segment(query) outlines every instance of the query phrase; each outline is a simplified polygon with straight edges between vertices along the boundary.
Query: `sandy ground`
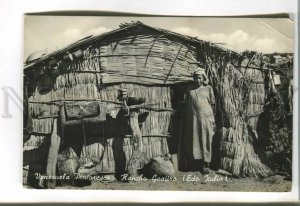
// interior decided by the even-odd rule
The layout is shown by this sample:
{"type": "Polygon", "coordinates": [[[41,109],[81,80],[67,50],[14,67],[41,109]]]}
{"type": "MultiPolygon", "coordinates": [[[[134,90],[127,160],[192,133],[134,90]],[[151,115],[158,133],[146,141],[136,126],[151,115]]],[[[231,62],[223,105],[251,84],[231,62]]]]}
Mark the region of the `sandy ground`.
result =
{"type": "Polygon", "coordinates": [[[123,182],[121,181],[105,182],[97,180],[93,180],[90,185],[80,187],[76,186],[57,186],[56,189],[86,189],[109,190],[165,190],[169,191],[173,190],[192,191],[246,191],[269,192],[287,192],[291,190],[292,181],[287,179],[282,176],[277,175],[273,176],[263,179],[251,179],[241,178],[239,179],[228,177],[224,175],[217,174],[214,172],[206,176],[203,175],[199,172],[177,172],[175,180],[170,178],[162,179],[155,178],[151,179],[138,179],[138,181],[131,181],[123,182]]]}

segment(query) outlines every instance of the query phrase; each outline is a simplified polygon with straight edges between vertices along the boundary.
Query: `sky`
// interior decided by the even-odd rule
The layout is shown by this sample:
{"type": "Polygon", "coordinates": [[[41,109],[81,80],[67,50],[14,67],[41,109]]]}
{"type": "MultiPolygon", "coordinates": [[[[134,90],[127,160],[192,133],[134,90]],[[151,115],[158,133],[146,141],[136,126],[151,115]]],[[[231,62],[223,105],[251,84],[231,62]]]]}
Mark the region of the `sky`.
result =
{"type": "Polygon", "coordinates": [[[294,52],[294,24],[290,19],[284,18],[227,18],[221,17],[217,18],[191,17],[111,17],[59,16],[25,16],[24,21],[24,62],[29,54],[38,51],[43,51],[50,52],[54,50],[59,49],[89,35],[95,35],[110,31],[119,28],[120,23],[139,21],[153,27],[165,29],[182,34],[187,35],[215,43],[221,43],[220,46],[239,52],[247,50],[251,50],[263,53],[284,52],[294,52]]]}

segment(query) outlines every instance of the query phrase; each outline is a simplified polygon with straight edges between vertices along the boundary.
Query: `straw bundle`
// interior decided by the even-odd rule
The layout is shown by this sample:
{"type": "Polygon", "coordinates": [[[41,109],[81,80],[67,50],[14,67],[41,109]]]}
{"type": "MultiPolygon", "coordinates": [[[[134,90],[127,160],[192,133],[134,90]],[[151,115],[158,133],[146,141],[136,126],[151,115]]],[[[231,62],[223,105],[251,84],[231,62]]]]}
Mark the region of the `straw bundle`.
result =
{"type": "Polygon", "coordinates": [[[92,84],[96,85],[100,83],[100,80],[97,74],[98,73],[88,73],[70,72],[72,73],[68,73],[60,75],[57,77],[54,85],[55,90],[57,89],[79,85],[85,84],[92,84]]]}
{"type": "Polygon", "coordinates": [[[263,71],[258,68],[258,69],[247,68],[245,74],[244,73],[245,78],[251,79],[259,82],[263,82],[264,80],[264,75],[263,71]]]}
{"type": "Polygon", "coordinates": [[[249,139],[247,130],[239,131],[232,129],[234,128],[230,128],[226,131],[223,127],[223,135],[220,146],[221,154],[221,167],[226,170],[230,171],[233,175],[237,176],[248,177],[254,177],[256,178],[261,177],[265,177],[271,174],[271,170],[261,162],[254,150],[252,144],[247,140],[249,139]]]}
{"type": "Polygon", "coordinates": [[[97,167],[97,171],[101,171],[103,173],[114,173],[115,171],[115,164],[113,148],[112,147],[114,139],[110,138],[111,139],[102,140],[103,143],[104,141],[104,146],[100,143],[90,144],[92,145],[83,146],[80,158],[80,165],[83,165],[91,161],[98,162],[97,167]]]}
{"type": "MultiPolygon", "coordinates": [[[[51,102],[57,99],[58,99],[55,94],[59,92],[52,90],[51,91],[45,94],[41,94],[38,92],[35,93],[34,96],[30,97],[29,100],[29,112],[30,112],[32,117],[37,117],[44,118],[48,116],[51,117],[51,116],[55,116],[57,115],[59,111],[59,107],[51,102]],[[47,114],[46,116],[44,115],[47,114]]],[[[61,99],[62,99],[62,97],[58,97],[61,99]]]]}
{"type": "Polygon", "coordinates": [[[248,109],[248,114],[254,114],[258,112],[261,112],[264,105],[265,104],[266,94],[263,87],[265,85],[257,84],[250,84],[249,92],[248,109]]]}
{"type": "Polygon", "coordinates": [[[75,177],[75,173],[76,173],[79,166],[79,161],[77,156],[73,149],[69,147],[58,155],[57,165],[58,169],[59,175],[63,175],[65,174],[69,176],[70,176],[71,179],[69,181],[67,180],[62,181],[63,184],[68,184],[75,185],[75,181],[74,183],[75,177]]]}
{"type": "Polygon", "coordinates": [[[45,137],[45,135],[40,135],[32,134],[31,136],[30,134],[30,139],[26,142],[23,144],[23,151],[35,149],[40,147],[44,141],[45,137]]]}
{"type": "Polygon", "coordinates": [[[241,161],[241,160],[234,159],[234,160],[230,158],[226,157],[222,157],[221,160],[221,167],[228,171],[230,171],[234,176],[238,176],[240,175],[241,161]]]}
{"type": "MultiPolygon", "coordinates": [[[[252,145],[248,140],[252,138],[248,130],[249,126],[245,119],[245,116],[252,115],[262,111],[265,101],[265,93],[263,85],[255,83],[249,83],[249,79],[254,79],[263,82],[264,77],[261,71],[244,69],[245,76],[241,76],[242,72],[235,68],[230,64],[227,63],[223,71],[223,75],[220,83],[217,84],[218,94],[217,98],[218,98],[219,107],[222,113],[227,119],[229,124],[229,128],[222,127],[221,132],[220,152],[221,156],[221,167],[226,170],[230,171],[234,176],[261,177],[265,177],[271,173],[270,169],[261,162],[254,150],[252,145]]],[[[251,117],[249,122],[253,124],[252,128],[254,133],[256,132],[257,119],[251,117]]]]}
{"type": "Polygon", "coordinates": [[[65,99],[98,99],[98,90],[96,86],[97,85],[91,84],[88,84],[84,85],[77,85],[69,88],[65,88],[65,99]]]}
{"type": "Polygon", "coordinates": [[[252,145],[248,143],[245,146],[245,158],[243,159],[241,171],[240,175],[244,177],[260,178],[269,176],[273,172],[265,165],[260,163],[260,160],[254,151],[253,145],[252,145]]]}
{"type": "Polygon", "coordinates": [[[48,134],[52,132],[52,128],[54,120],[54,118],[46,118],[44,119],[32,119],[32,124],[33,132],[35,133],[44,134],[48,134]]]}
{"type": "Polygon", "coordinates": [[[34,103],[30,103],[29,106],[29,112],[30,112],[32,117],[46,118],[42,115],[44,114],[48,114],[49,116],[50,117],[58,115],[59,111],[59,107],[56,105],[52,104],[34,103]]]}
{"type": "Polygon", "coordinates": [[[42,118],[55,117],[58,115],[59,111],[59,105],[54,102],[55,101],[64,99],[64,91],[63,89],[57,90],[53,90],[53,89],[47,93],[43,94],[40,94],[37,90],[35,94],[29,98],[29,113],[30,111],[32,117],[35,118],[42,118]]]}
{"type": "Polygon", "coordinates": [[[100,141],[99,143],[95,143],[90,145],[85,146],[85,145],[83,146],[80,158],[80,165],[81,165],[85,164],[91,160],[95,161],[96,162],[100,162],[100,159],[103,154],[104,148],[107,144],[107,142],[108,140],[101,139],[98,141],[100,141]],[[104,142],[105,140],[105,144],[104,142]]]}
{"type": "Polygon", "coordinates": [[[253,81],[252,82],[249,86],[248,100],[248,104],[246,110],[247,114],[250,118],[249,120],[251,124],[251,125],[254,129],[255,132],[256,130],[259,116],[263,111],[265,103],[266,97],[264,82],[265,77],[263,72],[261,70],[255,69],[248,69],[245,74],[246,78],[252,79],[253,81]]]}
{"type": "Polygon", "coordinates": [[[68,71],[66,72],[75,71],[100,71],[101,65],[101,61],[98,59],[100,58],[94,58],[90,59],[85,59],[78,61],[74,61],[61,66],[62,67],[58,67],[63,71],[68,71]]]}

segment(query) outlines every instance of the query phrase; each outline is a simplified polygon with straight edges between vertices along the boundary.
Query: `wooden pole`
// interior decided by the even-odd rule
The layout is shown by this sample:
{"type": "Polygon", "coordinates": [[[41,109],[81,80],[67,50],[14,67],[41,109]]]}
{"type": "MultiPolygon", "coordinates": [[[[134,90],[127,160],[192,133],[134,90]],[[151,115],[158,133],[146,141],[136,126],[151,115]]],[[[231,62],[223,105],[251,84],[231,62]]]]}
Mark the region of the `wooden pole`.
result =
{"type": "MultiPolygon", "coordinates": [[[[51,177],[56,175],[56,169],[58,154],[59,147],[60,145],[61,139],[57,132],[57,119],[54,119],[53,123],[53,127],[51,137],[50,144],[47,161],[46,175],[50,177],[51,175],[51,177]]],[[[46,185],[47,187],[52,189],[56,187],[56,180],[54,179],[50,179],[49,181],[48,179],[46,185]]]]}
{"type": "Polygon", "coordinates": [[[146,67],[147,62],[153,47],[157,39],[165,35],[160,35],[162,36],[158,36],[154,39],[152,44],[147,55],[145,62],[144,67],[146,67]]]}
{"type": "Polygon", "coordinates": [[[131,130],[135,145],[134,146],[135,149],[142,151],[143,147],[142,140],[142,135],[139,127],[138,118],[138,112],[131,112],[129,121],[131,130]]]}
{"type": "Polygon", "coordinates": [[[129,117],[129,123],[131,130],[132,134],[133,146],[133,152],[128,164],[128,169],[127,169],[130,176],[137,176],[137,170],[139,169],[140,165],[141,162],[142,164],[142,151],[143,147],[142,138],[142,134],[139,127],[138,120],[138,111],[131,111],[129,117]]]}

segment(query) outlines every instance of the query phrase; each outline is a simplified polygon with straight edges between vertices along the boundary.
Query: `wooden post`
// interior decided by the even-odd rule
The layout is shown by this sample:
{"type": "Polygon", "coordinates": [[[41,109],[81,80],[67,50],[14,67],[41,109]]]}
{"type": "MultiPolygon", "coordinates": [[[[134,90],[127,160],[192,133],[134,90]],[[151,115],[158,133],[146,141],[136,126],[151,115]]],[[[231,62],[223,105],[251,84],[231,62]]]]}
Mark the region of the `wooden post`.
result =
{"type": "MultiPolygon", "coordinates": [[[[51,137],[50,144],[47,161],[46,175],[49,176],[55,176],[56,174],[56,167],[57,163],[58,153],[59,148],[61,139],[60,140],[60,136],[57,133],[57,119],[55,118],[53,122],[53,127],[51,137]]],[[[49,180],[47,180],[46,184],[47,188],[55,188],[56,186],[56,181],[55,179],[49,180]]]]}
{"type": "Polygon", "coordinates": [[[139,126],[138,121],[138,111],[131,111],[129,117],[129,123],[131,130],[132,134],[133,146],[133,152],[128,164],[128,172],[130,176],[136,176],[137,174],[137,170],[139,169],[140,165],[141,162],[142,164],[142,151],[143,147],[142,136],[139,126]]]}
{"type": "Polygon", "coordinates": [[[142,135],[139,127],[138,118],[138,112],[131,112],[129,121],[132,134],[134,142],[134,148],[137,150],[142,151],[143,144],[142,143],[142,135]]]}
{"type": "Polygon", "coordinates": [[[175,171],[178,172],[179,171],[178,164],[178,155],[176,154],[172,154],[171,156],[171,160],[173,164],[175,171]]]}

